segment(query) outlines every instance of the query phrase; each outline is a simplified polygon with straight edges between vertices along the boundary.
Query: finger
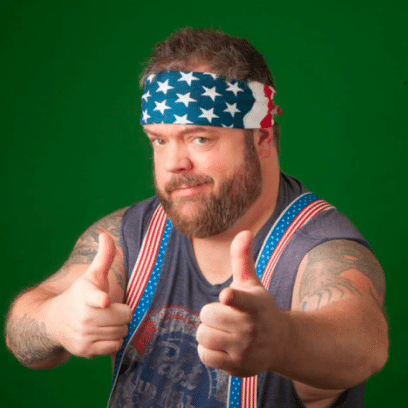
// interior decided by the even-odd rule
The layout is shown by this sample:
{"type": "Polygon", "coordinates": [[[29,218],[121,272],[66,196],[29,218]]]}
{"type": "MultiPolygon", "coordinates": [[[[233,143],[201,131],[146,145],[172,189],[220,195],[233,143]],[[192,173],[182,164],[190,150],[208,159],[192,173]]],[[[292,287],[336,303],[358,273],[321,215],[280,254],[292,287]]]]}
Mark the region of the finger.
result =
{"type": "Polygon", "coordinates": [[[209,367],[217,369],[227,370],[232,368],[233,364],[232,364],[229,356],[227,352],[216,350],[211,350],[199,344],[197,350],[199,357],[203,364],[209,367]]]}
{"type": "Polygon", "coordinates": [[[233,281],[231,287],[239,289],[244,289],[249,286],[260,285],[259,279],[256,274],[253,256],[253,234],[249,231],[242,231],[236,235],[231,245],[231,264],[233,277],[233,281]]]}
{"type": "Polygon", "coordinates": [[[125,325],[129,324],[133,318],[133,314],[132,310],[129,306],[125,304],[113,303],[108,308],[99,310],[95,310],[93,316],[93,320],[96,326],[100,327],[104,327],[125,325]]]}
{"type": "Polygon", "coordinates": [[[112,237],[107,233],[100,233],[99,236],[99,244],[98,251],[96,255],[91,264],[83,276],[86,279],[93,283],[98,288],[106,293],[110,292],[109,291],[108,274],[116,253],[116,247],[112,237]]]}
{"type": "Polygon", "coordinates": [[[118,340],[123,339],[128,333],[128,325],[120,325],[116,326],[112,326],[100,327],[96,326],[89,328],[87,328],[84,332],[89,340],[93,342],[99,341],[118,340]]]}
{"type": "Polygon", "coordinates": [[[238,325],[242,323],[242,319],[246,317],[240,311],[222,303],[216,302],[218,303],[211,303],[204,306],[201,310],[200,314],[200,318],[201,322],[208,326],[219,329],[220,330],[229,331],[238,325]]]}
{"type": "Polygon", "coordinates": [[[259,291],[254,291],[250,292],[229,287],[224,289],[220,294],[219,298],[221,303],[232,308],[234,310],[251,314],[255,313],[259,311],[259,291]]]}
{"type": "Polygon", "coordinates": [[[89,285],[88,290],[84,290],[84,296],[85,304],[93,308],[98,308],[105,309],[109,307],[111,303],[109,294],[99,289],[92,284],[93,285],[89,285]]]}
{"type": "Polygon", "coordinates": [[[233,345],[233,339],[231,333],[211,327],[204,324],[200,324],[197,330],[196,337],[197,340],[200,345],[208,349],[213,350],[223,351],[225,352],[230,349],[233,345]]]}
{"type": "Polygon", "coordinates": [[[90,351],[87,357],[90,358],[94,358],[98,356],[112,355],[115,354],[121,349],[124,339],[122,338],[123,339],[97,341],[93,343],[90,351]]]}

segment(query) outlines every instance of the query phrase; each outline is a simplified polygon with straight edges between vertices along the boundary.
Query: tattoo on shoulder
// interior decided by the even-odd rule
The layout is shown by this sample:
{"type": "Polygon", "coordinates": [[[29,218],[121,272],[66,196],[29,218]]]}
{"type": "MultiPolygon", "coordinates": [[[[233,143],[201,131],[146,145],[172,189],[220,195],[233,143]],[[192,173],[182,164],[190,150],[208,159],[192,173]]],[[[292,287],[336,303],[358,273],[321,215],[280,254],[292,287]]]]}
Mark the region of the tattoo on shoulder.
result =
{"type": "MultiPolygon", "coordinates": [[[[91,264],[98,251],[99,241],[99,234],[103,232],[108,232],[113,238],[118,251],[122,250],[120,235],[120,227],[123,216],[127,209],[126,207],[103,218],[94,224],[82,234],[76,243],[68,259],[57,274],[50,278],[50,280],[58,279],[65,275],[72,265],[84,265],[91,264]]],[[[125,290],[126,283],[124,277],[115,268],[115,261],[112,267],[113,272],[117,279],[118,284],[125,290]]]]}
{"type": "Polygon", "coordinates": [[[357,270],[370,280],[375,291],[370,287],[368,292],[380,307],[380,299],[385,295],[385,281],[383,271],[379,263],[371,251],[362,245],[354,241],[344,240],[333,240],[319,245],[308,253],[307,263],[300,283],[299,296],[302,311],[313,309],[317,309],[333,301],[344,297],[349,294],[356,295],[361,295],[361,289],[357,289],[351,280],[347,279],[345,272],[352,270],[357,270]]]}

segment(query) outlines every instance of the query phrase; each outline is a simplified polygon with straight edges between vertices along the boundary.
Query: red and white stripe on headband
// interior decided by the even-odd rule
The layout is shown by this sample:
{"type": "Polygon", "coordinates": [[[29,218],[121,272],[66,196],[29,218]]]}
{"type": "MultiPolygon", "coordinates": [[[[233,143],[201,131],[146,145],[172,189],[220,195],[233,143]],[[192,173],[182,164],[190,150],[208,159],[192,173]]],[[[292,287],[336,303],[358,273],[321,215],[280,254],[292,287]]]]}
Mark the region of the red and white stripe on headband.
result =
{"type": "Polygon", "coordinates": [[[248,86],[252,91],[255,101],[251,110],[243,117],[244,128],[249,129],[262,128],[264,129],[272,127],[274,123],[274,115],[280,115],[283,113],[281,109],[275,105],[274,99],[275,91],[271,86],[265,85],[258,82],[252,81],[248,82],[248,86]]]}

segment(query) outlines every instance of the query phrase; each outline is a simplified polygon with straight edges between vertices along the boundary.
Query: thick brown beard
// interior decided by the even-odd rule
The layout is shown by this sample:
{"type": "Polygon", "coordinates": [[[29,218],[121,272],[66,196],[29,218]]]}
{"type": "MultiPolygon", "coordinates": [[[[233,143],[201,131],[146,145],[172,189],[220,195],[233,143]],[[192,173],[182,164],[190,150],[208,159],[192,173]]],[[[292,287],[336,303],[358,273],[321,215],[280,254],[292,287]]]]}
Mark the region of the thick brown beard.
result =
{"type": "MultiPolygon", "coordinates": [[[[260,195],[262,190],[261,183],[262,179],[261,166],[253,145],[248,145],[248,140],[246,144],[244,165],[240,168],[234,176],[224,181],[217,196],[213,193],[206,199],[199,196],[192,199],[180,200],[181,202],[192,201],[202,201],[202,208],[198,209],[196,216],[187,218],[178,212],[177,203],[168,199],[158,190],[158,196],[165,211],[175,227],[186,236],[200,238],[204,238],[216,235],[225,231],[230,227],[241,217],[242,217],[260,195]]],[[[166,187],[167,194],[182,184],[186,186],[192,186],[207,183],[214,183],[213,179],[206,176],[199,176],[188,175],[184,176],[180,176],[166,187]]]]}

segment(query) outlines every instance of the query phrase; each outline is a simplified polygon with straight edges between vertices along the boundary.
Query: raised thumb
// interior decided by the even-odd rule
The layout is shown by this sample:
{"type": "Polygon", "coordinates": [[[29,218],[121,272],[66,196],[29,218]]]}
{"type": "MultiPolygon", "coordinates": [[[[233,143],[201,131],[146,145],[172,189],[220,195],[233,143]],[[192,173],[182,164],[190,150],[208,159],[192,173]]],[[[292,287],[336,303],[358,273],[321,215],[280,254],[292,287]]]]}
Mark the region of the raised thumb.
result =
{"type": "Polygon", "coordinates": [[[231,252],[231,263],[233,279],[231,286],[232,288],[245,290],[248,286],[259,285],[260,283],[256,273],[253,257],[253,234],[249,231],[242,231],[235,236],[232,242],[230,250],[231,252]]]}
{"type": "Polygon", "coordinates": [[[109,288],[108,277],[109,271],[114,259],[116,252],[116,247],[113,238],[107,233],[100,233],[99,236],[99,245],[97,253],[91,264],[83,276],[83,277],[89,281],[99,289],[105,293],[109,293],[109,288]]]}

